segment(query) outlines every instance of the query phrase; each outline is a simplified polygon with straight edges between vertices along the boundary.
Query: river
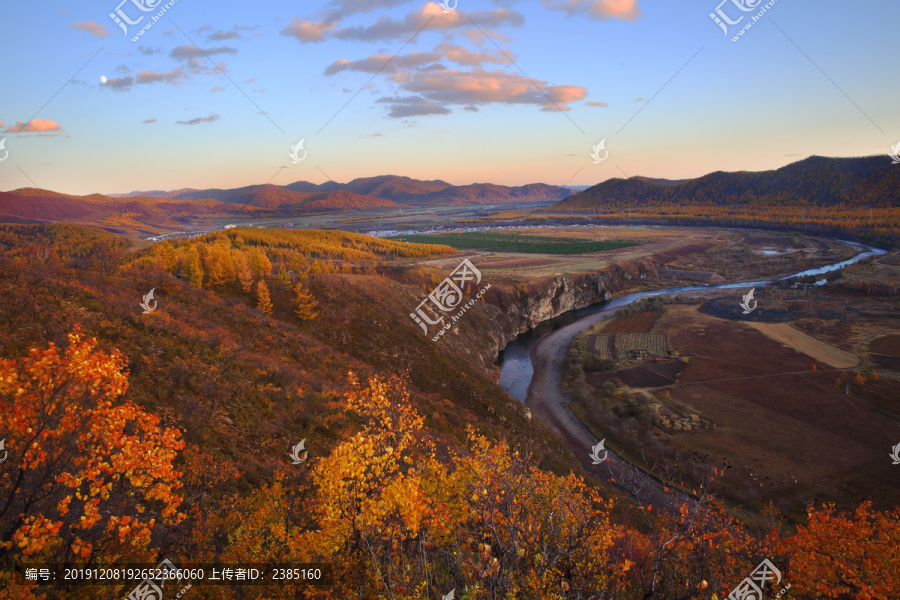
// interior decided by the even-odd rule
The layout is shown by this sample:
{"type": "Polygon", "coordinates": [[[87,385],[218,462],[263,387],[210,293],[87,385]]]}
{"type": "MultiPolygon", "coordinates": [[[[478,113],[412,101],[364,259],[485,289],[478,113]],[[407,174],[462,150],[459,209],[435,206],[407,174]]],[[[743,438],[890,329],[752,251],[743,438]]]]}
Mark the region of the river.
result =
{"type": "MultiPolygon", "coordinates": [[[[656,480],[641,471],[612,451],[606,450],[600,463],[589,460],[591,449],[599,440],[581,423],[569,407],[569,399],[562,389],[562,370],[568,347],[576,335],[600,321],[613,316],[618,309],[645,297],[689,292],[762,286],[774,281],[750,281],[738,283],[670,288],[629,294],[560,315],[519,336],[506,347],[501,355],[499,383],[512,396],[529,408],[533,417],[544,425],[570,449],[586,469],[598,476],[607,477],[612,485],[630,494],[640,502],[647,502],[673,510],[676,503],[671,492],[656,480]]],[[[887,251],[844,241],[862,251],[851,259],[816,269],[807,270],[775,281],[797,276],[821,275],[887,251]]]]}
{"type": "Polygon", "coordinates": [[[871,256],[886,254],[886,251],[862,244],[843,240],[834,240],[864,250],[850,259],[818,268],[804,271],[774,280],[669,288],[628,294],[566,313],[542,323],[532,329],[521,334],[506,346],[499,358],[500,374],[498,383],[514,398],[525,403],[534,371],[531,356],[531,351],[535,343],[545,335],[601,311],[624,307],[645,297],[721,289],[745,288],[762,286],[793,277],[804,277],[812,275],[822,275],[845,267],[871,256]]]}

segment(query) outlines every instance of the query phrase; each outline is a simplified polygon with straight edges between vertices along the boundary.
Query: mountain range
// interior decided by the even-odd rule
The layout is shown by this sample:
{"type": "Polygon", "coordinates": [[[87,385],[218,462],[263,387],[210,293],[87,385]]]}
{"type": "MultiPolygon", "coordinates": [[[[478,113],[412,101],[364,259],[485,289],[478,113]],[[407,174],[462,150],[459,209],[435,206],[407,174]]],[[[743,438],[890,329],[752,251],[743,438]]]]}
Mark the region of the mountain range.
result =
{"type": "Polygon", "coordinates": [[[855,158],[833,158],[812,156],[778,169],[758,172],[714,172],[697,178],[679,181],[651,179],[644,177],[614,178],[572,195],[544,210],[548,211],[583,212],[671,204],[679,205],[748,206],[756,207],[777,206],[836,206],[870,208],[900,207],[900,166],[893,164],[885,155],[855,158]]]}
{"type": "Polygon", "coordinates": [[[405,177],[388,175],[354,180],[345,184],[331,182],[320,184],[300,181],[284,186],[266,184],[230,189],[182,189],[171,191],[143,191],[117,195],[96,194],[77,196],[33,188],[26,188],[0,193],[0,221],[15,223],[54,222],[72,222],[95,225],[113,232],[131,234],[159,233],[181,229],[208,220],[284,217],[308,213],[385,210],[395,209],[539,202],[551,203],[574,193],[568,188],[539,184],[512,187],[490,184],[455,186],[443,181],[423,181],[405,177]]]}
{"type": "Polygon", "coordinates": [[[387,175],[357,179],[343,184],[330,181],[322,184],[300,181],[283,186],[269,185],[256,185],[231,189],[183,189],[171,191],[137,191],[126,194],[115,194],[110,197],[148,197],[173,200],[213,200],[225,203],[235,203],[262,208],[296,210],[361,210],[383,208],[454,206],[533,202],[552,202],[566,197],[573,192],[567,188],[542,184],[533,184],[513,187],[484,183],[456,186],[441,180],[424,181],[401,176],[387,175]]]}
{"type": "Polygon", "coordinates": [[[806,207],[881,208],[900,207],[900,168],[885,157],[833,158],[814,156],[774,170],[759,172],[716,172],[686,181],[644,178],[611,179],[582,191],[539,183],[513,187],[484,183],[456,186],[440,180],[427,181],[392,175],[356,179],[344,184],[332,182],[322,184],[300,181],[284,186],[266,184],[230,189],[143,191],[114,196],[98,194],[75,196],[31,187],[0,193],[0,220],[13,223],[70,222],[94,225],[114,232],[151,234],[182,230],[205,221],[287,217],[307,213],[315,213],[534,203],[554,203],[541,211],[588,213],[671,205],[702,207],[737,207],[762,210],[772,206],[806,207]]]}

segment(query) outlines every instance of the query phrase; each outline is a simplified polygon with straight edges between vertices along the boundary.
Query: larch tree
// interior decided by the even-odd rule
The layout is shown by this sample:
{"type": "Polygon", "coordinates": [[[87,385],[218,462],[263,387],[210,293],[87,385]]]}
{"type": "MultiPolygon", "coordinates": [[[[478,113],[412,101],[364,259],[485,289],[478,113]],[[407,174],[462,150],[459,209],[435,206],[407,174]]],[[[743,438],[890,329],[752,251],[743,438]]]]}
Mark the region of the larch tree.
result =
{"type": "Polygon", "coordinates": [[[256,277],[263,278],[270,276],[272,268],[272,265],[269,259],[263,251],[258,248],[254,248],[250,253],[249,261],[251,270],[256,277]]]}
{"type": "Polygon", "coordinates": [[[236,276],[244,292],[250,294],[253,290],[253,284],[254,278],[245,253],[240,251],[235,251],[234,257],[236,276]]]}
{"type": "Polygon", "coordinates": [[[267,314],[272,314],[273,308],[268,288],[264,281],[260,280],[257,284],[256,292],[257,298],[257,308],[267,314]]]}
{"type": "Polygon", "coordinates": [[[315,318],[318,314],[318,303],[313,295],[309,290],[305,289],[302,283],[298,282],[294,287],[295,301],[295,314],[302,320],[310,320],[315,318]]]}
{"type": "Polygon", "coordinates": [[[190,245],[187,250],[183,258],[183,274],[194,286],[201,287],[204,276],[204,271],[199,251],[195,245],[190,245]]]}
{"type": "Polygon", "coordinates": [[[305,256],[299,253],[295,253],[291,258],[289,262],[289,267],[300,280],[304,281],[309,275],[311,267],[305,256]]]}
{"type": "Polygon", "coordinates": [[[285,266],[284,262],[281,262],[278,270],[277,277],[280,282],[285,290],[289,290],[291,286],[291,279],[289,275],[285,266]]]}
{"type": "Polygon", "coordinates": [[[234,280],[235,275],[233,262],[228,248],[223,244],[217,243],[209,247],[206,256],[206,271],[209,285],[214,286],[219,286],[234,280]]]}

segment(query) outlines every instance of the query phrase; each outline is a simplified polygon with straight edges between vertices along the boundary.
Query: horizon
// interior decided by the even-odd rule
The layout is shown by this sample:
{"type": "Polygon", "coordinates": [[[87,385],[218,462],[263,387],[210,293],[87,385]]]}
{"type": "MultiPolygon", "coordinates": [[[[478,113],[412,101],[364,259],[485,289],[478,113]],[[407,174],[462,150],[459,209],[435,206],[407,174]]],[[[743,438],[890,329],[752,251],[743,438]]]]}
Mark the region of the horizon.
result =
{"type": "Polygon", "coordinates": [[[143,13],[131,3],[12,5],[3,12],[7,22],[21,24],[7,34],[18,58],[0,67],[3,80],[23,82],[0,107],[0,190],[34,187],[71,195],[122,194],[149,190],[226,189],[268,184],[348,182],[365,172],[393,173],[419,180],[442,180],[457,186],[478,182],[505,185],[592,186],[612,178],[691,179],[714,172],[771,171],[813,155],[844,158],[887,154],[900,138],[900,116],[893,107],[900,85],[885,78],[892,66],[884,41],[892,39],[889,24],[900,20],[900,5],[881,0],[868,7],[879,19],[849,19],[834,0],[809,8],[775,1],[739,38],[737,33],[757,12],[741,13],[730,4],[695,0],[678,7],[651,0],[621,0],[460,3],[445,11],[437,2],[333,0],[303,9],[274,0],[250,14],[239,3],[221,3],[213,14],[185,0],[173,0],[157,23],[150,22],[162,0],[143,0],[155,10],[143,13]],[[709,15],[718,10],[741,24],[719,26],[709,15]],[[138,24],[117,24],[109,15],[117,10],[138,24]],[[61,60],[54,51],[62,43],[69,50],[61,60]],[[303,158],[294,165],[289,155],[294,147],[303,158]]]}
{"type": "MultiPolygon", "coordinates": [[[[314,183],[307,180],[298,180],[282,184],[272,183],[242,185],[235,188],[196,188],[184,187],[168,189],[142,190],[132,190],[128,192],[113,192],[105,194],[98,192],[91,192],[84,194],[73,194],[28,186],[11,190],[0,190],[0,192],[12,193],[28,189],[38,189],[68,195],[83,197],[99,194],[110,197],[123,197],[138,194],[144,196],[156,192],[164,193],[183,192],[192,192],[210,190],[217,190],[240,189],[270,185],[284,188],[299,183],[314,183]]],[[[681,179],[660,178],[643,175],[634,175],[630,177],[611,177],[604,181],[593,185],[578,186],[570,185],[561,187],[571,189],[576,193],[615,179],[626,180],[635,178],[650,180],[651,182],[666,181],[676,184],[698,179],[716,173],[759,173],[763,171],[734,170],[736,171],[712,171],[696,177],[681,179]]],[[[332,182],[341,185],[347,185],[358,180],[385,178],[404,178],[417,181],[450,183],[444,179],[421,180],[403,175],[393,174],[380,174],[382,175],[363,176],[342,182],[332,182]]],[[[853,159],[878,158],[878,155],[842,157],[826,157],[811,155],[804,158],[789,162],[769,170],[774,171],[813,158],[840,159],[853,159]]],[[[487,181],[449,185],[456,187],[483,185],[504,185],[487,181]]],[[[555,185],[540,181],[527,182],[520,186],[535,185],[555,185]]],[[[310,193],[324,193],[320,191],[310,193]]]]}

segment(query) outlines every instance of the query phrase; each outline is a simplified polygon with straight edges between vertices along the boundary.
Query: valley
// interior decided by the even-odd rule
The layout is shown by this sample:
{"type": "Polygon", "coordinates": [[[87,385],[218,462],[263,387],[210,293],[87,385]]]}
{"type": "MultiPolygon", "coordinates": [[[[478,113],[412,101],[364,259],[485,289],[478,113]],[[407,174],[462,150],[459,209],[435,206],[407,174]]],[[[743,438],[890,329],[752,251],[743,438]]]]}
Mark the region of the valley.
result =
{"type": "MultiPolygon", "coordinates": [[[[34,348],[82,347],[81,331],[90,332],[95,353],[120,352],[129,406],[160,418],[161,435],[180,435],[170,460],[184,493],[165,496],[194,509],[176,513],[152,529],[194,560],[251,555],[228,539],[228,530],[279,542],[268,555],[333,561],[342,570],[334,589],[351,589],[357,567],[342,544],[330,550],[309,550],[326,535],[342,535],[328,525],[333,506],[365,510],[354,485],[379,497],[393,523],[403,522],[409,506],[381,486],[411,485],[435,515],[454,503],[442,497],[453,484],[466,489],[465,511],[489,509],[514,478],[534,495],[514,499],[542,506],[541,528],[565,505],[573,522],[584,520],[587,501],[620,526],[614,544],[645,544],[657,530],[679,535],[694,510],[705,516],[704,534],[721,535],[723,522],[739,544],[771,544],[780,551],[801,540],[809,506],[852,510],[892,511],[899,501],[885,450],[900,432],[900,381],[894,339],[900,336],[896,251],[869,249],[855,241],[739,225],[633,223],[634,217],[544,216],[541,203],[286,213],[228,214],[234,203],[209,200],[121,198],[149,210],[123,229],[102,215],[106,200],[45,195],[31,207],[33,215],[57,207],[103,209],[66,223],[0,225],[0,320],[6,369],[21,378],[34,348]],[[212,207],[179,224],[151,216],[166,202],[212,207]],[[301,439],[310,458],[310,471],[285,458],[301,439]],[[772,509],[778,513],[763,538],[754,533],[772,509]],[[300,507],[312,502],[321,507],[309,518],[300,507]],[[579,490],[566,505],[558,490],[579,490]],[[263,514],[288,525],[260,523],[263,514]]],[[[602,563],[609,575],[584,574],[586,587],[603,578],[625,598],[636,597],[640,576],[617,559],[602,563]]],[[[447,516],[456,531],[483,534],[481,521],[447,516]]],[[[681,554],[662,563],[668,579],[691,558],[681,554]]],[[[34,465],[27,472],[65,479],[62,473],[34,465]]],[[[383,548],[413,550],[400,535],[383,548]]],[[[77,526],[67,513],[56,513],[64,527],[77,526]]],[[[65,499],[66,488],[55,486],[51,498],[65,499]]],[[[866,516],[856,515],[853,527],[862,532],[866,516]]],[[[94,529],[90,543],[101,543],[106,535],[94,529]]],[[[433,561],[448,547],[435,545],[433,561]]]]}

